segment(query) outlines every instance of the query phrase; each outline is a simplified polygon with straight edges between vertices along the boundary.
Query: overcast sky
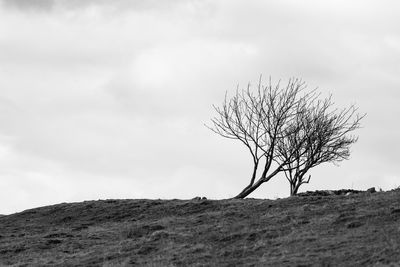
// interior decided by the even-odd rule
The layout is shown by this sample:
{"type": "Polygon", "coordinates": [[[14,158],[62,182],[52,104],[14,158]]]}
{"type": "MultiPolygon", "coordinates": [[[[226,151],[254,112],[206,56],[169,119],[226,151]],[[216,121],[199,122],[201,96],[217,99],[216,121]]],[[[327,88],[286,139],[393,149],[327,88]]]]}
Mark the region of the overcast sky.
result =
{"type": "MultiPolygon", "coordinates": [[[[193,0],[159,1],[151,0],[119,1],[93,0],[0,0],[0,215],[49,204],[107,198],[190,198],[201,196],[218,199],[233,197],[248,183],[251,170],[251,159],[246,148],[236,141],[226,140],[203,127],[213,115],[212,104],[221,104],[226,90],[233,92],[237,85],[255,84],[260,74],[275,80],[299,76],[312,88],[318,87],[324,95],[332,94],[338,107],[344,107],[354,103],[367,114],[358,133],[360,139],[352,148],[351,158],[337,166],[326,164],[313,168],[311,183],[300,190],[352,188],[363,189],[374,186],[385,190],[400,186],[400,128],[399,124],[400,104],[400,3],[394,0],[274,1],[193,0]]],[[[251,197],[272,198],[289,196],[289,185],[283,176],[278,176],[255,192],[251,197]]]]}

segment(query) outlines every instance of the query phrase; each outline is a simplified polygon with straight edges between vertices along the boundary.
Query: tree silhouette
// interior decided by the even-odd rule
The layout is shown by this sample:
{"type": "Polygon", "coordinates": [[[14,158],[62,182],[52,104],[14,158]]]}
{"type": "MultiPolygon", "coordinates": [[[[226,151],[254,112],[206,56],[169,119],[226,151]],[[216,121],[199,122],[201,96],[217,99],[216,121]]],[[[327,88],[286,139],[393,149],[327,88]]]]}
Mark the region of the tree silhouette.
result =
{"type": "Polygon", "coordinates": [[[323,100],[314,100],[309,103],[303,103],[300,107],[301,112],[297,113],[296,120],[292,121],[290,126],[285,129],[285,138],[279,139],[276,151],[280,162],[287,162],[283,168],[285,175],[290,185],[290,194],[293,195],[297,194],[299,187],[303,184],[309,183],[311,175],[306,176],[307,172],[312,168],[322,163],[329,162],[336,163],[350,157],[350,146],[358,140],[359,138],[349,133],[359,128],[361,119],[365,116],[356,114],[357,109],[354,105],[342,110],[333,109],[334,104],[330,97],[323,100]]]}
{"type": "Polygon", "coordinates": [[[356,137],[346,135],[359,127],[359,123],[363,116],[355,115],[356,108],[352,106],[347,109],[340,111],[330,109],[333,104],[330,97],[324,100],[318,100],[318,95],[315,90],[307,91],[305,83],[299,79],[290,79],[284,87],[279,82],[273,86],[270,78],[268,85],[262,85],[261,76],[256,90],[252,91],[250,84],[243,90],[237,89],[234,95],[230,98],[226,95],[221,107],[213,106],[217,114],[211,121],[212,125],[207,127],[222,137],[238,140],[246,146],[252,157],[253,167],[249,184],[234,198],[245,198],[262,184],[268,181],[279,173],[283,171],[291,186],[291,194],[296,194],[301,185],[310,181],[304,177],[309,169],[324,162],[337,161],[348,158],[350,145],[357,141],[356,137]]]}

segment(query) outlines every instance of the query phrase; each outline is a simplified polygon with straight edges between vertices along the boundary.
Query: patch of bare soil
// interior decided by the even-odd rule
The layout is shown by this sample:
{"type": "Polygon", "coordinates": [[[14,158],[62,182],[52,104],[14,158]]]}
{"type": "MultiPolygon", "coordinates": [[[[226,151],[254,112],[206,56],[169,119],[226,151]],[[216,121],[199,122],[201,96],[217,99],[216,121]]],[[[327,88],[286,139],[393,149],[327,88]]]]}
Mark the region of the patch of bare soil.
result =
{"type": "Polygon", "coordinates": [[[11,215],[0,217],[0,265],[29,266],[230,266],[400,266],[400,189],[388,192],[359,192],[355,194],[304,194],[297,197],[275,200],[246,199],[242,200],[116,200],[88,201],[80,203],[61,204],[34,209],[11,215]]]}

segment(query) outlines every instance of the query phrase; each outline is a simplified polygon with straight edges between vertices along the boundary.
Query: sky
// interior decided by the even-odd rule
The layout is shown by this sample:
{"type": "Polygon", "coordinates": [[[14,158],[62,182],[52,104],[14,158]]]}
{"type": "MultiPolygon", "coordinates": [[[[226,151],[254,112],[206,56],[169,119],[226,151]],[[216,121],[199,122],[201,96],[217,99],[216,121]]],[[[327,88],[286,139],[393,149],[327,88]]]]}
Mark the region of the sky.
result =
{"type": "MultiPolygon", "coordinates": [[[[249,182],[252,164],[249,152],[238,141],[225,139],[213,133],[204,126],[215,114],[211,105],[221,105],[226,91],[233,93],[237,86],[244,87],[249,82],[255,86],[261,74],[275,81],[296,77],[302,78],[310,88],[318,88],[323,96],[331,94],[338,108],[356,104],[361,113],[367,113],[357,134],[360,140],[351,147],[351,157],[337,166],[327,163],[312,169],[310,184],[302,186],[299,191],[349,188],[364,190],[370,187],[387,190],[400,186],[399,122],[400,107],[400,2],[393,0],[337,0],[333,1],[319,0],[242,1],[234,0],[172,0],[166,1],[144,0],[127,1],[85,0],[0,0],[0,214],[8,214],[40,206],[66,202],[115,198],[188,199],[201,195],[214,200],[235,197],[249,182]]],[[[249,197],[276,199],[289,196],[289,185],[282,174],[263,185],[249,197]]]]}

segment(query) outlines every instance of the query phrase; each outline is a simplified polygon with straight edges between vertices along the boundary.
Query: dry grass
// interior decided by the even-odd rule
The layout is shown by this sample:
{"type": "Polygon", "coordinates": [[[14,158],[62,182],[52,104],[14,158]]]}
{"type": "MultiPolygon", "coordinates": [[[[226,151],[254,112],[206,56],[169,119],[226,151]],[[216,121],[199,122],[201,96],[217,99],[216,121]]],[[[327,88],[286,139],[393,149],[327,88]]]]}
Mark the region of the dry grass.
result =
{"type": "Polygon", "coordinates": [[[397,266],[400,262],[400,189],[389,192],[363,193],[346,196],[317,196],[295,197],[273,201],[252,199],[238,200],[194,200],[190,201],[178,200],[108,200],[54,205],[26,211],[16,214],[0,217],[0,265],[21,266],[133,266],[314,266],[397,266]]]}

